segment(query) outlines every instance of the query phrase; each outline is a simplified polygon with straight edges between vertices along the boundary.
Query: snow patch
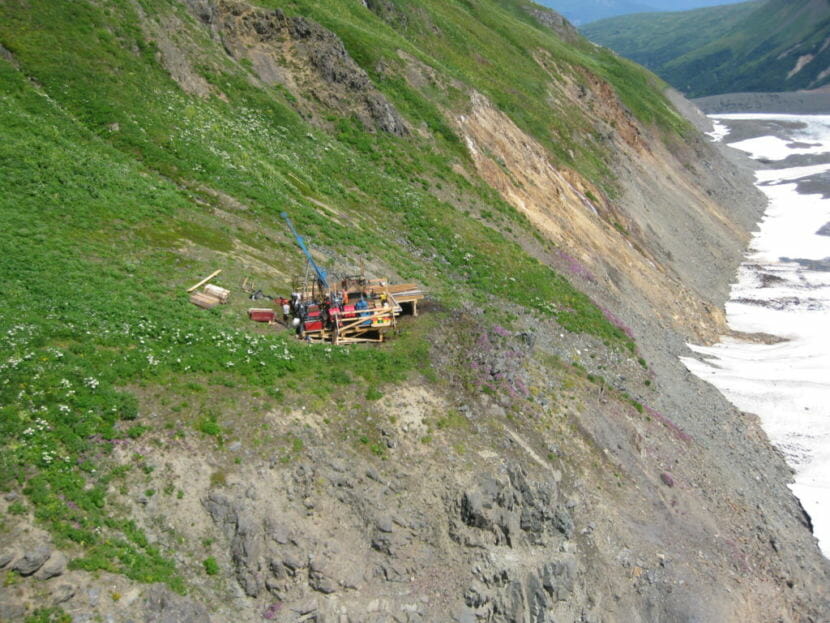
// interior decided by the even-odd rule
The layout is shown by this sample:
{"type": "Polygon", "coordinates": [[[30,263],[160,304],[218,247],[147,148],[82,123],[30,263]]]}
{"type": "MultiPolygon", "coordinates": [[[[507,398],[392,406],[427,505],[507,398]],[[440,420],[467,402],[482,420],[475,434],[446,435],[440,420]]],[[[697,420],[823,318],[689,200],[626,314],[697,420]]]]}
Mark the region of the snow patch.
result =
{"type": "MultiPolygon", "coordinates": [[[[787,340],[776,344],[760,344],[725,338],[712,347],[689,345],[698,356],[681,358],[690,371],[715,385],[739,409],[757,414],[772,442],[782,451],[795,471],[793,490],[812,519],[815,533],[824,554],[830,558],[830,330],[830,238],[815,233],[830,220],[830,201],[819,195],[800,195],[795,181],[830,172],[830,164],[756,172],[756,183],[769,199],[769,205],[740,268],[725,310],[730,327],[738,331],[771,333],[787,340]]],[[[732,144],[758,158],[777,161],[798,153],[830,153],[830,116],[760,115],[717,115],[721,119],[794,120],[805,125],[791,130],[791,141],[773,137],[762,137],[732,144]],[[811,141],[809,148],[792,144],[811,141]]]]}
{"type": "Polygon", "coordinates": [[[715,120],[713,122],[713,131],[704,133],[711,138],[712,142],[719,142],[723,140],[730,132],[729,126],[719,121],[715,120]]]}

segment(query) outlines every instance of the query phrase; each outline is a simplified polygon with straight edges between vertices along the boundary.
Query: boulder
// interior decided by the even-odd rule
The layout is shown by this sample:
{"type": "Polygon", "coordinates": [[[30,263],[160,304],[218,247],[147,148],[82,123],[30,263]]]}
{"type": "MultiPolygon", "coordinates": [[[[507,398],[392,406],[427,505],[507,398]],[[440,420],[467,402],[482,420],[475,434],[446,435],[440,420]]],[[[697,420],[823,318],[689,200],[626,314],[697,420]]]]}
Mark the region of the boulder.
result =
{"type": "Polygon", "coordinates": [[[67,564],[67,558],[61,551],[55,551],[37,572],[36,577],[41,580],[45,580],[62,575],[65,572],[67,564]]]}
{"type": "Polygon", "coordinates": [[[67,602],[75,596],[76,592],[76,588],[69,584],[61,584],[53,590],[51,597],[53,604],[58,605],[67,602]]]}
{"type": "Polygon", "coordinates": [[[0,569],[6,567],[16,557],[17,553],[12,550],[5,550],[0,552],[0,569]]]}
{"type": "Polygon", "coordinates": [[[52,550],[49,545],[43,544],[24,552],[22,556],[15,561],[12,566],[12,570],[16,571],[23,576],[27,576],[32,574],[42,567],[52,554],[52,550]]]}

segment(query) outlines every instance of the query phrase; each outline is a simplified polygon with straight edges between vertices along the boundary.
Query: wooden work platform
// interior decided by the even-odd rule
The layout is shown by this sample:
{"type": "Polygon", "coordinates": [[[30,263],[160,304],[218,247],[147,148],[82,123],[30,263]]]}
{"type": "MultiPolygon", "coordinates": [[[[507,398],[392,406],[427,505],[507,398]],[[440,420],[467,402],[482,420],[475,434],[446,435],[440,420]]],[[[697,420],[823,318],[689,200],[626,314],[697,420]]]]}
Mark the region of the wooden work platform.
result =
{"type": "Polygon", "coordinates": [[[393,284],[386,286],[386,290],[396,310],[396,316],[404,311],[402,305],[411,305],[411,315],[417,316],[417,307],[418,301],[422,300],[425,296],[423,290],[416,284],[393,284]]]}
{"type": "Polygon", "coordinates": [[[417,302],[426,297],[419,285],[413,283],[391,284],[385,279],[367,279],[362,276],[343,277],[336,285],[323,288],[318,281],[309,282],[307,277],[297,277],[293,280],[290,304],[293,316],[302,320],[300,325],[294,324],[301,339],[314,342],[329,342],[335,344],[351,344],[363,342],[383,342],[388,331],[397,329],[397,318],[401,314],[417,316],[417,302]]]}
{"type": "MultiPolygon", "coordinates": [[[[419,285],[414,283],[391,284],[385,279],[367,279],[363,285],[358,288],[353,287],[346,291],[348,297],[356,297],[362,292],[373,298],[385,295],[389,298],[395,316],[405,313],[417,316],[417,303],[425,297],[425,293],[419,285]],[[406,310],[403,306],[407,306],[406,310]]],[[[312,287],[296,288],[303,300],[314,300],[320,298],[320,293],[313,285],[312,287]]]]}
{"type": "Polygon", "coordinates": [[[338,345],[367,342],[384,342],[384,334],[387,330],[397,328],[392,307],[388,306],[364,310],[347,314],[339,313],[332,316],[332,322],[327,326],[317,331],[305,331],[303,337],[310,341],[329,342],[338,345]]]}

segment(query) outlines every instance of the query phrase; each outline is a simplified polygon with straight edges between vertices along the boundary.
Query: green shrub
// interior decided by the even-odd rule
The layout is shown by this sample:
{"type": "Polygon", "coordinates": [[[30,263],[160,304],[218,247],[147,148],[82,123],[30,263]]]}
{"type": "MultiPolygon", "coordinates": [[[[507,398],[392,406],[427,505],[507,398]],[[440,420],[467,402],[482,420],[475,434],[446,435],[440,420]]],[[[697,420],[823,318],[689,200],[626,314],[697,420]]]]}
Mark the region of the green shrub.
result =
{"type": "Polygon", "coordinates": [[[25,623],[72,623],[73,618],[61,608],[57,607],[50,607],[48,608],[38,608],[30,615],[25,618],[25,623]]]}
{"type": "Polygon", "coordinates": [[[27,509],[25,505],[20,501],[16,500],[9,505],[8,510],[9,513],[15,515],[22,515],[26,513],[27,509]]]}
{"type": "Polygon", "coordinates": [[[366,400],[373,401],[377,401],[383,397],[383,393],[378,390],[377,388],[373,387],[369,387],[366,392],[365,395],[366,400]]]}

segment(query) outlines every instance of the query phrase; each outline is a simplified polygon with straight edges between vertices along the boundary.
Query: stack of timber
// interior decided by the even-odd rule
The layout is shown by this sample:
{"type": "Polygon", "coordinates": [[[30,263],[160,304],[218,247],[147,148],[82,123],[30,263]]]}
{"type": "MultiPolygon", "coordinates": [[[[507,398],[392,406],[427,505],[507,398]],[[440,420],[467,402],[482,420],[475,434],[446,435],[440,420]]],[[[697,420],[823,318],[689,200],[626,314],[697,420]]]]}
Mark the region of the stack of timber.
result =
{"type": "Polygon", "coordinates": [[[186,290],[190,295],[190,302],[195,305],[204,309],[211,309],[221,304],[226,304],[230,296],[230,291],[226,289],[212,284],[207,283],[221,273],[221,268],[186,290]],[[202,292],[195,292],[199,287],[204,286],[202,292]]]}
{"type": "Polygon", "coordinates": [[[203,292],[196,292],[196,293],[191,294],[189,301],[193,304],[204,309],[211,309],[221,304],[221,301],[217,298],[203,292]]]}
{"type": "Polygon", "coordinates": [[[230,295],[230,291],[226,289],[212,284],[209,284],[204,287],[203,292],[207,295],[217,298],[221,304],[225,304],[228,302],[230,295]]]}

